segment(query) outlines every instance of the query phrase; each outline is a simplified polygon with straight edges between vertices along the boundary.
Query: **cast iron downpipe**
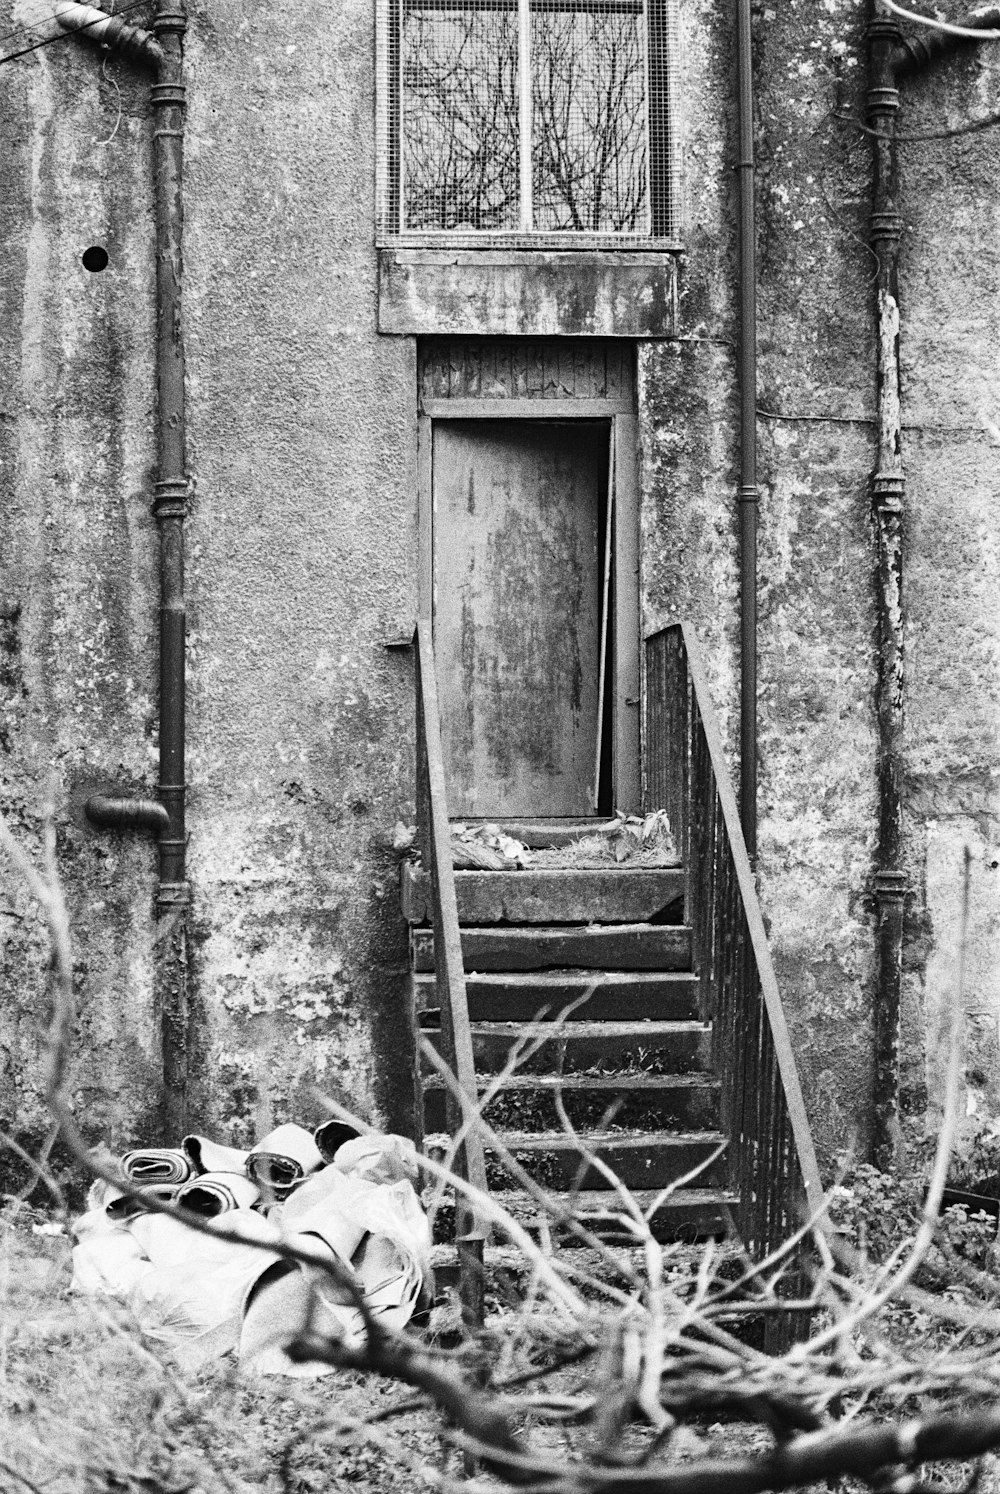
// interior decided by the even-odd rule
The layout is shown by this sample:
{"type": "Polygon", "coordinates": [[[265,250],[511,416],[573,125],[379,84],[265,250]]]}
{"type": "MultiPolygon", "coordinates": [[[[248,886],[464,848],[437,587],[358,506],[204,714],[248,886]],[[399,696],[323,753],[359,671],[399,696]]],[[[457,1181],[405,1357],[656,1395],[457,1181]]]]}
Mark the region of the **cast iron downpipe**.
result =
{"type": "MultiPolygon", "coordinates": [[[[895,132],[900,100],[899,83],[939,58],[976,43],[942,32],[928,32],[905,40],[894,17],[874,0],[868,35],[869,54],[868,119],[872,135],[874,166],[870,243],[877,262],[876,305],[877,449],[870,487],[876,550],[878,784],[879,800],[877,845],[872,886],[876,912],[878,973],[874,1023],[875,1031],[873,1156],[878,1166],[889,1170],[897,1161],[900,1135],[899,1096],[899,1053],[904,901],[909,887],[903,863],[901,788],[905,673],[903,607],[903,566],[905,479],[902,456],[899,337],[898,264],[903,223],[898,208],[898,165],[895,132]]],[[[1000,20],[1000,9],[982,9],[960,24],[985,30],[1000,20]]]]}
{"type": "Polygon", "coordinates": [[[159,861],[156,906],[161,924],[157,981],[162,1037],[164,1135],[181,1135],[186,1127],[188,1021],[187,964],[187,912],[191,898],[185,863],[185,656],[184,529],[189,487],[186,466],[185,369],[181,316],[183,206],[182,198],[184,108],[183,40],[187,23],[185,0],[157,0],[152,34],[84,5],[64,4],[56,15],[60,24],[152,67],[153,159],[156,230],[156,354],[158,397],[157,430],[158,468],[152,510],[158,524],[160,545],[160,641],[159,802],[96,797],[87,802],[87,814],[96,823],[118,829],[157,829],[159,861]]]}
{"type": "Polygon", "coordinates": [[[874,1019],[874,1073],[873,1156],[879,1167],[891,1168],[897,1158],[899,1131],[899,1047],[903,920],[907,880],[902,864],[901,769],[904,672],[902,596],[902,555],[905,479],[902,465],[899,350],[898,264],[902,222],[897,208],[898,168],[894,132],[899,100],[895,66],[901,47],[901,35],[895,20],[882,14],[877,0],[869,29],[868,116],[874,156],[871,246],[877,262],[876,306],[877,450],[870,488],[876,555],[878,785],[879,807],[873,892],[876,912],[878,980],[874,1019]]]}
{"type": "Polygon", "coordinates": [[[756,265],[751,0],[738,0],[738,84],[739,118],[738,161],[740,243],[739,266],[739,301],[740,477],[739,498],[740,530],[741,660],[740,806],[742,827],[752,867],[757,863],[757,537],[759,498],[757,482],[756,265]]]}

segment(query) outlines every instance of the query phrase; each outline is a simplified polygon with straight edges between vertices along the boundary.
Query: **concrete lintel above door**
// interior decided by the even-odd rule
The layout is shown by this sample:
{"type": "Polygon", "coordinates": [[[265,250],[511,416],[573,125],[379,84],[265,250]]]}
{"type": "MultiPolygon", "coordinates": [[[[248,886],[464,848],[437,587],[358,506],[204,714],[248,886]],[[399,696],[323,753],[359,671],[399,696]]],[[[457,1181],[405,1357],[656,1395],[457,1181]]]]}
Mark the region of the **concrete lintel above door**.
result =
{"type": "Polygon", "coordinates": [[[669,338],[677,334],[677,264],[675,254],[598,251],[554,252],[383,248],[378,251],[379,332],[386,334],[413,335],[669,338]]]}

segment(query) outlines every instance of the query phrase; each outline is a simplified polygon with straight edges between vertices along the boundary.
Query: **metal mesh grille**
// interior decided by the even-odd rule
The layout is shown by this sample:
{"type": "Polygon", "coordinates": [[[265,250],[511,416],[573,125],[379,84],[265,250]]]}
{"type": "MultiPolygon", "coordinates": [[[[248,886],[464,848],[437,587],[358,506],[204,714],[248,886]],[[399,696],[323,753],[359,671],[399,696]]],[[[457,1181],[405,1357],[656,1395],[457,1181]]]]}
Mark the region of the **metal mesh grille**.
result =
{"type": "Polygon", "coordinates": [[[677,50],[675,0],[379,0],[379,126],[378,189],[379,232],[381,241],[524,244],[639,244],[675,238],[678,167],[675,109],[677,50]]]}

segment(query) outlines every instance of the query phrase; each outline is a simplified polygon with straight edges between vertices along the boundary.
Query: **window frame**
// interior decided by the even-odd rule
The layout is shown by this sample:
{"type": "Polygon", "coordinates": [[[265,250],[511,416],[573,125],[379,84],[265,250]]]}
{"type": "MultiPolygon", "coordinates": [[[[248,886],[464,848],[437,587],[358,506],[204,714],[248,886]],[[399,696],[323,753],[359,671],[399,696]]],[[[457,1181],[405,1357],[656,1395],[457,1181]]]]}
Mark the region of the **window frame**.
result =
{"type": "MultiPolygon", "coordinates": [[[[679,0],[505,0],[518,19],[520,57],[532,9],[641,10],[644,21],[644,93],[645,163],[649,232],[537,229],[526,226],[525,185],[531,178],[531,129],[524,130],[526,116],[530,121],[531,65],[519,87],[519,135],[518,140],[520,225],[515,229],[415,229],[402,227],[402,23],[407,0],[376,0],[376,244],[379,248],[537,251],[546,253],[597,250],[618,252],[681,251],[680,212],[682,180],[678,100],[679,0]]],[[[454,10],[470,10],[477,0],[454,0],[454,10]]],[[[450,9],[449,0],[432,0],[433,8],[450,9]]],[[[422,8],[419,0],[412,0],[414,10],[422,8]]]]}

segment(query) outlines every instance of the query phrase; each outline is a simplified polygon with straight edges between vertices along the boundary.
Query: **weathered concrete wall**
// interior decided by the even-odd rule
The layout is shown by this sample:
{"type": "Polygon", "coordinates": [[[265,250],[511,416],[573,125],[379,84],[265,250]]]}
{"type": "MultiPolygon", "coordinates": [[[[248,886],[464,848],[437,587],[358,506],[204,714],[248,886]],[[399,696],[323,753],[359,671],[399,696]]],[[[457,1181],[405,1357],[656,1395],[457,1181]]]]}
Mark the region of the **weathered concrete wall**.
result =
{"type": "Polygon", "coordinates": [[[873,706],[873,562],[867,485],[875,448],[871,424],[874,390],[870,256],[864,246],[868,208],[868,148],[860,134],[832,117],[832,110],[863,115],[865,6],[828,0],[823,4],[765,6],[756,31],[758,110],[760,405],[761,464],[760,623],[761,881],[780,985],[787,1003],[810,1113],[826,1156],[852,1138],[862,1150],[868,1143],[871,1095],[874,932],[867,893],[877,814],[873,706]]]}
{"type": "MultiPolygon", "coordinates": [[[[191,104],[186,179],[186,290],[192,515],[188,528],[190,868],[193,890],[191,1122],[244,1137],[278,1119],[315,1111],[314,1084],[397,1126],[409,1121],[407,1027],[400,1003],[405,944],[395,893],[392,824],[411,807],[411,661],[381,646],[413,623],[414,505],[410,437],[415,381],[412,342],[376,339],[375,257],[371,246],[374,21],[369,5],[288,4],[266,13],[221,3],[195,7],[187,47],[191,104]]],[[[96,782],[149,791],[156,785],[157,540],[149,509],[155,452],[148,84],[78,42],[60,42],[6,68],[3,103],[5,241],[0,596],[3,630],[0,767],[4,809],[30,841],[37,833],[39,797],[54,763],[61,855],[76,939],[81,1023],[75,1073],[83,1114],[116,1143],[155,1133],[160,1023],[153,1005],[153,845],[88,829],[79,804],[96,782]],[[92,242],[108,246],[110,268],[88,276],[78,256],[92,242]]],[[[5,874],[0,913],[4,1001],[0,1024],[0,1124],[34,1140],[44,1131],[37,1054],[44,1010],[42,930],[23,891],[5,874]]],[[[4,32],[27,16],[2,7],[4,32]]]]}
{"type": "MultiPolygon", "coordinates": [[[[864,290],[866,254],[851,234],[864,234],[868,167],[865,147],[829,121],[838,56],[860,57],[860,4],[759,7],[754,18],[757,103],[760,405],[783,419],[762,418],[760,436],[760,877],[775,959],[818,1140],[827,1157],[853,1132],[864,1147],[871,1096],[873,933],[865,896],[875,820],[871,555],[866,488],[873,444],[866,425],[874,396],[870,305],[864,290]]],[[[713,690],[738,777],[739,689],[738,389],[737,385],[735,37],[728,6],[685,7],[684,67],[687,251],[681,283],[681,342],[648,346],[641,361],[640,406],[644,428],[644,574],[648,629],[684,616],[695,623],[706,650],[713,690]]]]}
{"type": "MultiPolygon", "coordinates": [[[[155,720],[155,554],[148,505],[152,427],[152,246],[144,91],[122,81],[118,128],[118,95],[94,58],[63,44],[6,66],[2,94],[4,275],[0,346],[0,613],[3,619],[3,664],[0,673],[0,783],[4,810],[28,846],[37,850],[39,802],[52,772],[58,809],[59,859],[75,929],[81,1005],[76,1098],[96,1129],[128,1122],[142,1129],[157,1082],[156,1025],[151,1007],[151,884],[149,852],[133,842],[99,839],[84,824],[79,804],[89,781],[112,778],[128,786],[148,780],[155,720]],[[87,274],[79,255],[94,242],[107,245],[111,264],[104,274],[87,274]]],[[[46,1018],[44,937],[33,905],[5,867],[0,902],[0,1126],[33,1140],[48,1128],[40,1100],[39,1042],[46,1018]]],[[[21,16],[0,8],[5,35],[21,16]]]]}
{"type": "Polygon", "coordinates": [[[415,489],[411,443],[416,380],[412,341],[378,339],[372,229],[374,16],[366,0],[351,0],[334,14],[318,0],[258,12],[232,0],[201,12],[190,41],[191,90],[187,249],[188,352],[191,370],[191,465],[197,481],[189,585],[193,603],[191,872],[198,898],[202,1105],[213,1116],[258,1127],[277,1114],[303,1113],[313,1083],[382,1119],[404,1120],[406,1022],[400,1003],[405,950],[389,844],[410,788],[412,725],[409,658],[382,647],[412,624],[415,613],[415,489]]]}
{"type": "MultiPolygon", "coordinates": [[[[192,1121],[243,1138],[278,1118],[309,1113],[316,1085],[394,1125],[408,1124],[410,1057],[401,983],[406,947],[396,899],[392,824],[412,812],[410,659],[381,645],[409,629],[416,609],[415,342],[379,335],[373,222],[374,16],[369,0],[289,0],[264,14],[235,0],[192,7],[186,215],[186,307],[193,504],[189,528],[192,1121]]],[[[152,252],[147,85],[74,41],[8,65],[0,101],[3,263],[0,284],[0,793],[17,830],[36,843],[40,794],[54,764],[60,853],[77,939],[81,1024],[75,1079],[83,1113],[117,1142],[154,1134],[158,1064],[152,845],[90,831],[79,806],[95,785],[150,790],[156,781],[156,533],[149,511],[154,443],[152,252]],[[90,242],[109,247],[109,270],[88,276],[78,257],[90,242]]],[[[834,113],[863,114],[865,0],[778,0],[755,7],[759,206],[761,885],[779,974],[822,1151],[869,1138],[875,969],[869,879],[877,818],[873,556],[867,485],[874,456],[868,142],[834,113]]],[[[941,1027],[953,996],[962,846],[973,847],[968,1103],[997,1105],[1000,885],[996,790],[1000,689],[996,512],[997,142],[986,135],[902,148],[904,429],[907,476],[907,863],[915,890],[908,926],[903,1097],[916,1116],[939,1089],[941,1027]]],[[[686,616],[698,627],[734,768],[738,754],[738,417],[736,367],[735,27],[729,0],[691,0],[682,7],[686,225],[677,340],[639,345],[644,628],[686,616]]],[[[45,941],[26,894],[9,877],[0,896],[0,1124],[34,1140],[46,1129],[38,1094],[45,941]]],[[[930,128],[989,111],[997,63],[984,51],[909,87],[902,128],[930,128]]],[[[3,0],[0,23],[10,32],[36,0],[3,0]]]]}
{"type": "MultiPolygon", "coordinates": [[[[1000,869],[1000,800],[997,788],[1000,765],[1000,517],[997,506],[998,447],[1000,443],[997,356],[1000,339],[1000,263],[998,244],[1000,141],[992,131],[901,145],[901,208],[905,222],[901,262],[901,293],[904,449],[910,492],[906,595],[909,690],[907,740],[908,858],[914,893],[907,961],[912,992],[906,1050],[926,1063],[911,1078],[919,1101],[925,1080],[932,1121],[941,1104],[946,1034],[957,998],[964,850],[971,852],[969,921],[964,1002],[966,1017],[965,1101],[968,1112],[1000,1110],[1000,869]]],[[[901,130],[914,134],[953,129],[994,112],[1000,63],[993,45],[973,49],[905,87],[901,130]]]]}

